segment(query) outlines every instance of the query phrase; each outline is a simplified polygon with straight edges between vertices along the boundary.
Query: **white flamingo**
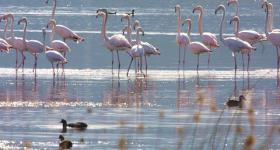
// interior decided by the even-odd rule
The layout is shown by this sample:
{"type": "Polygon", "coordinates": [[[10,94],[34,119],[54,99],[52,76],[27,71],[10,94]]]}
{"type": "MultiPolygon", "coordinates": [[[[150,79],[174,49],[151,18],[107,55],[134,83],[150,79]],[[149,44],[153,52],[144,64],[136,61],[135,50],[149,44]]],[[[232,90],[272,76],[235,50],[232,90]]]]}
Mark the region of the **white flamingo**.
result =
{"type": "MultiPolygon", "coordinates": [[[[48,28],[50,26],[52,30],[52,34],[50,35],[51,43],[51,47],[55,50],[63,54],[63,55],[66,59],[66,53],[70,51],[70,47],[67,45],[68,44],[60,40],[54,40],[55,29],[54,31],[54,29],[56,25],[56,21],[54,19],[50,19],[48,24],[47,27],[48,28]]],[[[62,67],[64,73],[64,64],[62,64],[62,67]]]]}
{"type": "MultiPolygon", "coordinates": [[[[146,76],[147,74],[148,64],[147,60],[147,56],[150,57],[148,56],[155,55],[160,55],[160,51],[159,48],[158,48],[151,44],[150,43],[141,41],[141,45],[142,45],[144,50],[145,64],[146,76]]],[[[135,20],[134,24],[133,26],[134,30],[139,27],[140,27],[140,22],[139,20],[135,20]]]]}
{"type": "Polygon", "coordinates": [[[175,8],[175,13],[177,13],[177,30],[176,41],[179,48],[179,61],[178,68],[179,70],[180,62],[180,56],[181,54],[180,53],[182,47],[184,50],[184,57],[183,64],[185,64],[185,58],[186,48],[189,43],[190,43],[189,36],[187,34],[181,33],[181,7],[180,5],[176,5],[175,8]]]}
{"type": "MultiPolygon", "coordinates": [[[[202,39],[202,43],[208,47],[209,47],[211,51],[214,48],[218,48],[219,46],[219,45],[218,41],[216,37],[213,33],[207,32],[203,32],[202,22],[203,8],[203,7],[199,5],[200,6],[196,6],[193,10],[193,13],[197,12],[199,13],[198,20],[198,27],[199,33],[202,39]]],[[[209,67],[211,55],[210,54],[212,53],[209,53],[208,58],[208,67],[209,67]]]]}
{"type": "MultiPolygon", "coordinates": [[[[236,25],[234,30],[235,32],[235,36],[251,44],[251,45],[253,44],[261,41],[264,40],[264,36],[253,30],[247,30],[239,31],[239,25],[240,21],[238,16],[235,16],[231,18],[230,23],[231,25],[234,22],[236,25]]],[[[250,57],[251,49],[243,49],[241,50],[243,65],[243,71],[244,69],[244,62],[243,55],[246,54],[247,54],[248,58],[247,71],[249,71],[250,57]]]]}
{"type": "MultiPolygon", "coordinates": [[[[69,39],[70,40],[72,40],[78,43],[84,41],[85,39],[77,34],[73,31],[67,27],[66,26],[57,24],[54,28],[55,32],[60,35],[63,39],[64,42],[69,39]]],[[[55,13],[57,2],[57,0],[53,0],[53,4],[52,13],[51,19],[54,19],[55,13]]],[[[48,1],[50,0],[45,0],[46,4],[48,4],[48,1]]]]}
{"type": "Polygon", "coordinates": [[[280,39],[280,32],[269,32],[268,29],[268,24],[269,18],[268,9],[269,5],[268,7],[268,3],[266,0],[262,5],[262,7],[266,9],[266,18],[265,31],[267,39],[268,40],[275,46],[277,55],[277,72],[279,72],[279,62],[280,64],[279,58],[280,60],[279,55],[280,39]]]}
{"type": "MultiPolygon", "coordinates": [[[[212,51],[206,46],[202,43],[200,42],[194,41],[196,42],[191,42],[191,38],[190,38],[190,42],[188,46],[189,49],[193,51],[191,52],[196,55],[197,55],[197,72],[198,74],[199,64],[199,58],[200,54],[205,53],[211,53],[212,51]]],[[[187,24],[188,24],[188,33],[189,37],[190,37],[191,27],[191,20],[189,19],[187,19],[183,21],[182,25],[187,24]]]]}
{"type": "MultiPolygon", "coordinates": [[[[1,38],[0,39],[0,52],[4,52],[9,53],[9,52],[12,47],[5,39],[1,38]]],[[[7,31],[8,21],[6,21],[5,25],[5,29],[4,33],[5,33],[6,29],[7,31]]],[[[2,20],[3,16],[0,16],[0,22],[2,20]]]]}
{"type": "Polygon", "coordinates": [[[224,5],[220,5],[216,8],[215,13],[216,14],[220,11],[222,11],[223,15],[220,24],[220,39],[222,43],[232,51],[232,56],[234,57],[235,69],[235,74],[236,76],[237,66],[236,57],[236,53],[241,51],[243,49],[255,50],[256,48],[251,46],[248,42],[242,40],[236,37],[230,37],[224,38],[223,35],[223,26],[225,15],[225,9],[224,5]]]}
{"type": "MultiPolygon", "coordinates": [[[[147,75],[148,64],[147,61],[147,56],[150,57],[148,56],[155,55],[160,55],[160,51],[159,48],[157,48],[151,44],[147,42],[140,41],[144,51],[145,62],[145,66],[146,74],[147,75]]],[[[128,32],[127,31],[128,28],[128,26],[125,26],[123,29],[123,35],[125,31],[126,32],[127,32],[128,36],[129,41],[132,41],[130,42],[132,46],[136,45],[137,44],[137,40],[131,40],[131,33],[128,32]]],[[[133,26],[134,30],[139,27],[140,27],[140,22],[137,20],[136,19],[133,26]]],[[[128,72],[129,72],[130,67],[132,63],[132,60],[129,65],[128,72]]]]}
{"type": "Polygon", "coordinates": [[[58,64],[62,63],[63,64],[67,63],[66,57],[65,59],[62,55],[62,54],[57,51],[53,50],[51,50],[47,47],[46,46],[45,42],[46,34],[46,29],[44,28],[42,29],[43,35],[43,44],[45,52],[45,54],[47,58],[52,65],[53,72],[53,76],[55,76],[54,62],[55,64],[56,62],[58,67],[58,64]]]}
{"type": "Polygon", "coordinates": [[[27,21],[27,19],[28,18],[25,17],[21,18],[18,22],[18,24],[23,23],[24,25],[24,29],[23,42],[27,50],[30,54],[34,56],[34,58],[33,73],[34,71],[36,76],[36,72],[38,56],[37,55],[43,52],[44,52],[44,47],[43,43],[39,42],[41,41],[35,40],[26,40],[27,21]]]}
{"type": "Polygon", "coordinates": [[[5,27],[5,31],[4,36],[5,40],[16,50],[16,72],[20,66],[22,66],[22,70],[23,72],[25,59],[24,53],[26,50],[25,46],[23,42],[23,38],[21,37],[15,37],[14,32],[14,18],[13,14],[9,13],[4,15],[3,16],[3,20],[6,20],[8,22],[10,19],[11,21],[11,37],[6,37],[7,26],[5,27]],[[20,65],[18,65],[18,51],[21,51],[22,59],[22,61],[20,65]]]}
{"type": "MultiPolygon", "coordinates": [[[[113,74],[113,70],[114,58],[113,51],[116,51],[117,52],[118,62],[119,63],[118,68],[120,71],[120,65],[121,67],[119,56],[119,51],[127,51],[131,49],[132,47],[128,40],[121,34],[117,34],[113,35],[110,37],[108,37],[106,31],[107,13],[100,11],[99,10],[96,17],[100,16],[101,18],[102,16],[102,24],[101,35],[104,40],[106,46],[108,50],[110,50],[112,53],[112,72],[113,74]]],[[[119,72],[118,70],[118,74],[119,76],[119,72]]]]}
{"type": "MultiPolygon", "coordinates": [[[[137,44],[136,44],[132,47],[130,51],[128,51],[128,52],[131,57],[131,59],[128,70],[127,71],[127,75],[128,77],[130,67],[133,60],[135,59],[140,59],[140,63],[141,67],[140,65],[141,72],[142,74],[142,58],[144,55],[144,49],[142,45],[141,46],[140,34],[138,33],[142,32],[143,37],[144,36],[144,32],[142,28],[140,27],[138,27],[136,33],[136,38],[137,44]]],[[[136,60],[135,61],[135,76],[137,73],[136,60]]]]}

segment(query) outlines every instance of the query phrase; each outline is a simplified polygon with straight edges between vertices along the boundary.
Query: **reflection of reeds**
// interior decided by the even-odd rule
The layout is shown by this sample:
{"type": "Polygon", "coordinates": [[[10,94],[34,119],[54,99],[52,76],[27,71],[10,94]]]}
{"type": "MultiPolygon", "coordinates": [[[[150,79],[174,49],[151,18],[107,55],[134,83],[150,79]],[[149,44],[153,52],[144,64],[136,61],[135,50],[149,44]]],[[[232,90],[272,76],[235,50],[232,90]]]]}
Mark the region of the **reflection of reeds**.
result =
{"type": "Polygon", "coordinates": [[[178,127],[176,128],[176,132],[178,136],[179,141],[178,139],[177,143],[177,150],[178,150],[182,149],[185,137],[185,131],[184,127],[178,127]]]}
{"type": "Polygon", "coordinates": [[[118,149],[121,150],[125,150],[126,148],[127,143],[127,139],[123,136],[119,138],[121,139],[118,140],[118,149]]]}
{"type": "Polygon", "coordinates": [[[266,138],[263,143],[260,147],[260,150],[264,150],[269,149],[269,144],[270,146],[273,142],[273,134],[280,134],[280,126],[273,125],[270,129],[267,135],[266,134],[266,138]]]}

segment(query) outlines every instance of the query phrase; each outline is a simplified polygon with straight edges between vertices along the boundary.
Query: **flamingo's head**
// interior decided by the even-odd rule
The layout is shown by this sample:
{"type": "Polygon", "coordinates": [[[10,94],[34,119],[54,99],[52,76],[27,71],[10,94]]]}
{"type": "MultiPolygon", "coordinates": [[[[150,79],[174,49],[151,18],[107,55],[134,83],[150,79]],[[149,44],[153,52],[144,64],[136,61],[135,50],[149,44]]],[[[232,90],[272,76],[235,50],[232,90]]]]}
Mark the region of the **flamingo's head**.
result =
{"type": "Polygon", "coordinates": [[[50,25],[53,29],[56,25],[56,20],[54,19],[50,19],[46,27],[47,28],[49,28],[50,25]]]}
{"type": "Polygon", "coordinates": [[[180,11],[181,7],[178,3],[175,7],[175,13],[181,12],[180,11]]]}
{"type": "Polygon", "coordinates": [[[137,27],[140,27],[140,21],[139,20],[135,20],[134,25],[133,23],[133,28],[135,31],[137,27]]]}
{"type": "Polygon", "coordinates": [[[27,24],[27,18],[26,17],[22,17],[18,22],[18,26],[19,25],[23,22],[23,23],[27,24]]]}
{"type": "Polygon", "coordinates": [[[203,9],[204,8],[200,5],[197,6],[193,8],[193,13],[197,12],[197,11],[201,13],[203,9]]]}
{"type": "Polygon", "coordinates": [[[224,5],[220,5],[216,8],[215,13],[216,15],[220,10],[221,12],[221,10],[225,12],[225,6],[224,5]]]}
{"type": "Polygon", "coordinates": [[[45,4],[48,4],[49,0],[45,0],[45,4]]]}
{"type": "Polygon", "coordinates": [[[144,31],[142,27],[137,27],[136,32],[137,30],[137,33],[141,32],[143,37],[144,35],[144,31]]]}
{"type": "Polygon", "coordinates": [[[233,16],[230,21],[230,24],[232,24],[232,22],[239,22],[239,17],[237,16],[233,16]]]}
{"type": "Polygon", "coordinates": [[[121,18],[121,22],[124,20],[130,21],[130,15],[128,14],[123,14],[123,16],[121,18]]]}
{"type": "Polygon", "coordinates": [[[12,13],[8,13],[2,16],[3,18],[3,20],[8,20],[8,18],[11,18],[13,21],[14,17],[12,13]]]}
{"type": "Polygon", "coordinates": [[[192,24],[191,19],[186,19],[182,22],[182,26],[184,26],[186,23],[188,26],[188,34],[190,37],[191,27],[191,22],[192,24]]]}
{"type": "Polygon", "coordinates": [[[100,11],[99,11],[96,16],[96,18],[101,17],[106,17],[106,14],[104,12],[100,11]]]}
{"type": "Polygon", "coordinates": [[[268,1],[265,0],[262,4],[262,6],[260,6],[266,10],[264,11],[268,11],[269,6],[268,8],[269,4],[268,1]]]}
{"type": "Polygon", "coordinates": [[[238,0],[228,0],[227,5],[230,6],[232,4],[238,4],[238,0]]]}
{"type": "Polygon", "coordinates": [[[125,26],[122,30],[123,34],[123,36],[125,32],[127,32],[129,27],[127,26],[125,26]]]}

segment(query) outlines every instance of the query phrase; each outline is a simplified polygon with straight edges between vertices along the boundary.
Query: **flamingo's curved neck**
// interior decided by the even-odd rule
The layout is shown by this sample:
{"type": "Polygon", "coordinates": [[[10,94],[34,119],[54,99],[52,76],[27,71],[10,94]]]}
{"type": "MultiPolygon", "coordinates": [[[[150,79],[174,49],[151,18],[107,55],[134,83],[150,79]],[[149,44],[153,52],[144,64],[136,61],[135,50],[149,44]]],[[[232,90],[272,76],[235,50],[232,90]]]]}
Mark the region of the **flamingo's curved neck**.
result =
{"type": "Polygon", "coordinates": [[[24,46],[26,49],[26,33],[27,25],[27,21],[24,21],[24,27],[23,40],[24,46]]]}
{"type": "Polygon", "coordinates": [[[273,28],[273,6],[271,3],[268,8],[269,15],[269,19],[268,23],[269,21],[268,28],[268,32],[272,32],[273,28]]]}
{"type": "Polygon", "coordinates": [[[128,21],[127,19],[128,23],[127,29],[128,39],[128,40],[131,44],[132,40],[131,35],[132,35],[132,31],[131,28],[132,30],[131,25],[131,19],[129,15],[128,17],[128,21]]]}
{"type": "Polygon", "coordinates": [[[225,10],[223,9],[222,8],[223,14],[220,24],[220,39],[224,44],[223,31],[223,26],[225,15],[225,10]]]}
{"type": "Polygon", "coordinates": [[[108,42],[108,38],[106,32],[106,25],[107,19],[107,15],[105,15],[104,17],[103,15],[102,22],[102,27],[101,34],[106,42],[107,40],[108,42]]]}
{"type": "Polygon", "coordinates": [[[11,18],[11,30],[12,38],[13,40],[15,36],[14,35],[14,19],[13,15],[8,16],[11,18]]]}
{"type": "Polygon", "coordinates": [[[52,42],[54,39],[55,33],[55,29],[56,25],[55,22],[52,22],[52,32],[50,36],[50,41],[52,42]]]}
{"type": "Polygon", "coordinates": [[[237,1],[234,2],[236,9],[236,16],[239,16],[239,2],[237,1]]]}
{"type": "Polygon", "coordinates": [[[57,2],[57,0],[53,0],[53,6],[51,19],[54,19],[55,13],[57,2]]]}
{"type": "Polygon", "coordinates": [[[177,10],[177,25],[178,23],[177,30],[177,34],[180,35],[181,29],[181,11],[179,7],[177,10]]]}
{"type": "Polygon", "coordinates": [[[266,17],[265,30],[266,37],[270,36],[269,35],[268,30],[268,20],[269,22],[268,18],[269,16],[268,5],[265,5],[266,9],[266,17]]]}
{"type": "Polygon", "coordinates": [[[202,35],[203,32],[202,21],[203,10],[201,9],[199,9],[200,11],[198,18],[198,30],[200,35],[202,35]]]}
{"type": "Polygon", "coordinates": [[[9,21],[9,19],[7,19],[5,25],[4,34],[4,38],[6,41],[7,37],[7,32],[9,21]]]}
{"type": "Polygon", "coordinates": [[[44,29],[43,34],[43,46],[46,53],[46,39],[45,41],[46,37],[46,31],[44,29]]]}
{"type": "Polygon", "coordinates": [[[234,31],[235,31],[234,33],[237,37],[240,29],[239,24],[240,24],[239,20],[236,20],[234,23],[234,29],[235,27],[234,31]]]}
{"type": "Polygon", "coordinates": [[[189,41],[191,44],[191,21],[188,21],[188,33],[187,33],[189,37],[189,41]]]}
{"type": "Polygon", "coordinates": [[[137,44],[140,44],[140,37],[139,30],[137,30],[136,37],[137,44]]]}

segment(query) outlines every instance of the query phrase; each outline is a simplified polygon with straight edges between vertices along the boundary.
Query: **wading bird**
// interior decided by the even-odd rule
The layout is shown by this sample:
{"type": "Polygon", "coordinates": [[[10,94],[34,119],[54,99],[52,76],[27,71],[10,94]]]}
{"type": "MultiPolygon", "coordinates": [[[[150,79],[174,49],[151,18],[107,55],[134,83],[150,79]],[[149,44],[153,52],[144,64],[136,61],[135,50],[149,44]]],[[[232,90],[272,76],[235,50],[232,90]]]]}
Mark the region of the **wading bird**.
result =
{"type": "MultiPolygon", "coordinates": [[[[194,13],[198,12],[199,16],[198,17],[198,27],[199,33],[202,39],[202,43],[205,45],[211,50],[214,48],[218,48],[219,46],[216,36],[212,33],[208,32],[203,32],[202,22],[203,8],[203,7],[199,5],[200,6],[196,6],[193,10],[193,14],[194,13]]],[[[211,55],[210,54],[212,53],[209,53],[208,58],[208,67],[209,67],[211,55]]]]}
{"type": "Polygon", "coordinates": [[[108,16],[107,12],[98,11],[96,18],[97,16],[102,17],[102,24],[101,35],[104,41],[107,48],[112,54],[112,75],[113,73],[114,56],[113,53],[115,51],[117,52],[118,62],[119,63],[118,68],[118,75],[119,77],[120,65],[121,67],[119,56],[119,51],[127,51],[131,49],[132,47],[128,40],[121,34],[115,34],[110,37],[107,36],[106,30],[107,16],[108,16]]]}
{"type": "Polygon", "coordinates": [[[204,53],[208,53],[212,52],[211,50],[202,43],[200,42],[191,42],[190,33],[191,35],[191,20],[189,19],[187,19],[183,21],[182,25],[187,24],[188,26],[188,33],[190,42],[188,46],[189,49],[193,51],[191,52],[196,55],[197,55],[197,72],[198,74],[199,64],[199,58],[200,54],[204,53]]]}
{"type": "Polygon", "coordinates": [[[179,54],[178,69],[179,71],[180,62],[181,52],[180,52],[182,48],[184,51],[184,55],[183,64],[185,64],[185,58],[186,48],[190,42],[189,37],[187,34],[181,33],[181,7],[180,5],[176,5],[175,8],[175,13],[177,13],[177,30],[176,41],[179,48],[179,54]]]}
{"type": "Polygon", "coordinates": [[[235,69],[235,76],[236,74],[237,68],[236,53],[240,52],[242,49],[255,50],[256,48],[251,46],[248,42],[242,40],[236,37],[230,37],[224,38],[223,35],[223,26],[225,15],[225,10],[226,12],[224,5],[220,5],[216,8],[215,13],[216,14],[221,11],[223,15],[220,24],[220,41],[227,47],[232,51],[232,56],[234,57],[235,69]]]}

